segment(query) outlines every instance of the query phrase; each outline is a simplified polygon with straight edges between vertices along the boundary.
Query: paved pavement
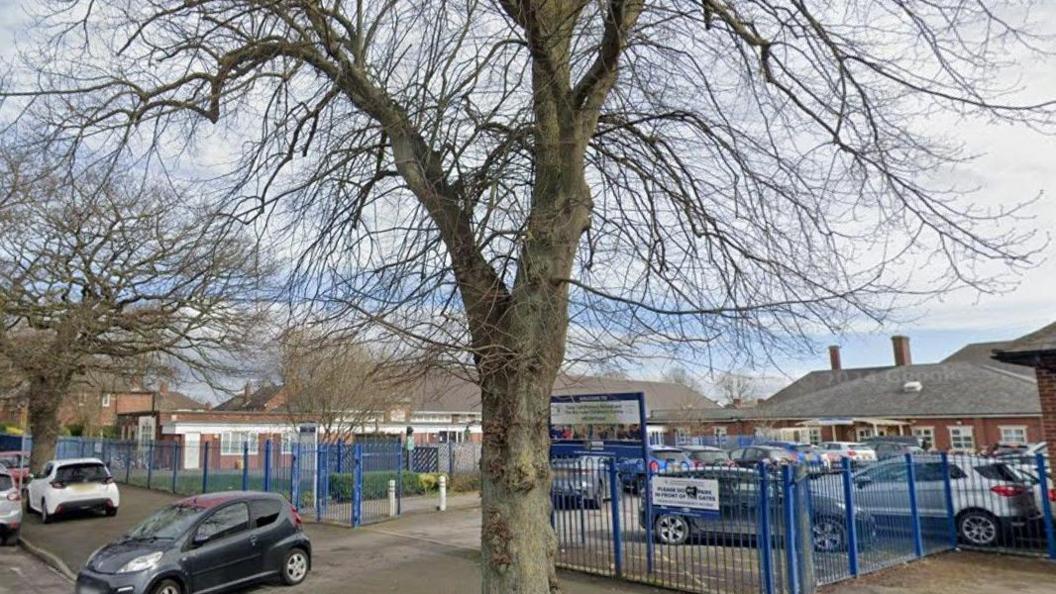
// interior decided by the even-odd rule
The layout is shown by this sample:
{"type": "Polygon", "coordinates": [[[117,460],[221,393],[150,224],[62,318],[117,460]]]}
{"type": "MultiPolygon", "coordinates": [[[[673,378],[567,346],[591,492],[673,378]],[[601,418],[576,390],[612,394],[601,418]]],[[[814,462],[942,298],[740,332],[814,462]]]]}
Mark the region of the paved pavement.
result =
{"type": "Polygon", "coordinates": [[[69,594],[72,586],[67,579],[50,567],[18,547],[0,547],[0,594],[69,594]]]}

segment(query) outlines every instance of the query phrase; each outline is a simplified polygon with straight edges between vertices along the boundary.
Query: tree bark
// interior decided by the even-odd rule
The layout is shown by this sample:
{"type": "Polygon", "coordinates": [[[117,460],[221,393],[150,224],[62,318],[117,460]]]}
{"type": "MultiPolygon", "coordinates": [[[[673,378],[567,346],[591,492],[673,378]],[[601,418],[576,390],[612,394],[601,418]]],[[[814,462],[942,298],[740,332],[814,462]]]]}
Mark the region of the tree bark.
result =
{"type": "Polygon", "coordinates": [[[30,458],[31,470],[35,475],[39,475],[44,465],[55,457],[57,437],[60,431],[58,411],[63,395],[67,392],[68,382],[57,381],[42,377],[35,377],[30,381],[29,402],[29,425],[32,436],[32,445],[30,458]]]}

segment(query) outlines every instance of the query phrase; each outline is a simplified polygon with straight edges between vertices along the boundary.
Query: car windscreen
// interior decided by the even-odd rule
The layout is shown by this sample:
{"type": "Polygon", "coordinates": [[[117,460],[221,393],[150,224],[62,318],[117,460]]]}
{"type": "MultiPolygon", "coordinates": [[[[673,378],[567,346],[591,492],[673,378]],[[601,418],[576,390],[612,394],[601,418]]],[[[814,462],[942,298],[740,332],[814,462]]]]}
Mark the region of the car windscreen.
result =
{"type": "Polygon", "coordinates": [[[184,505],[171,505],[158,511],[138,525],[128,533],[128,537],[134,539],[173,539],[179,537],[192,527],[204,512],[202,508],[184,505]]]}
{"type": "Polygon", "coordinates": [[[65,483],[98,482],[103,481],[109,477],[109,473],[104,465],[100,463],[82,463],[61,466],[56,472],[56,480],[65,483]]]}
{"type": "Polygon", "coordinates": [[[729,459],[726,453],[722,451],[711,451],[706,450],[702,451],[692,451],[687,454],[693,461],[708,462],[717,462],[726,461],[729,459]]]}
{"type": "Polygon", "coordinates": [[[667,463],[679,463],[686,460],[686,454],[680,450],[655,450],[652,452],[652,456],[667,463]]]}
{"type": "Polygon", "coordinates": [[[1,465],[9,469],[19,469],[28,467],[28,458],[20,455],[0,455],[0,465],[1,465]]]}
{"type": "Polygon", "coordinates": [[[12,477],[6,474],[0,474],[0,491],[5,491],[11,489],[13,486],[12,477]]]}

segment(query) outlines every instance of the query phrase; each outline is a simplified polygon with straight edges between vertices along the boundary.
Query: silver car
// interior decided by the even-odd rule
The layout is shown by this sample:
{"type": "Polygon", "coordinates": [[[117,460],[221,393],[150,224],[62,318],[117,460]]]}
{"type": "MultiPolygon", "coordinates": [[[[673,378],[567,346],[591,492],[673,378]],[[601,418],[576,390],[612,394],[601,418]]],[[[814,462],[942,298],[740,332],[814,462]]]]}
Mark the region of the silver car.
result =
{"type": "Polygon", "coordinates": [[[17,544],[19,537],[22,520],[22,512],[21,495],[19,486],[12,476],[4,467],[0,466],[0,544],[9,545],[17,544]]]}
{"type": "MultiPolygon", "coordinates": [[[[1041,516],[1030,484],[1025,484],[1021,475],[999,461],[977,456],[950,456],[949,471],[953,508],[958,534],[965,544],[976,546],[993,546],[1016,529],[1024,529],[1041,516]]],[[[875,517],[908,517],[911,513],[908,484],[908,466],[902,458],[892,458],[858,471],[853,475],[855,504],[875,517]]],[[[914,467],[917,502],[922,526],[941,528],[948,519],[944,474],[941,457],[933,455],[914,457],[914,467]]]]}

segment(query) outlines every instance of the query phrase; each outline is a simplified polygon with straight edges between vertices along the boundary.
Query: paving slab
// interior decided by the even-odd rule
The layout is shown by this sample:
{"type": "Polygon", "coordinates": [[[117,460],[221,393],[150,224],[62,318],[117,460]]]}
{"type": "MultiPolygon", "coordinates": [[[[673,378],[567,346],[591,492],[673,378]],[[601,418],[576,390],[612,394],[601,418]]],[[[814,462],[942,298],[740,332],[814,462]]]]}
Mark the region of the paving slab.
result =
{"type": "Polygon", "coordinates": [[[72,584],[58,572],[40,560],[18,547],[0,547],[0,594],[68,594],[72,589],[72,584]]]}

